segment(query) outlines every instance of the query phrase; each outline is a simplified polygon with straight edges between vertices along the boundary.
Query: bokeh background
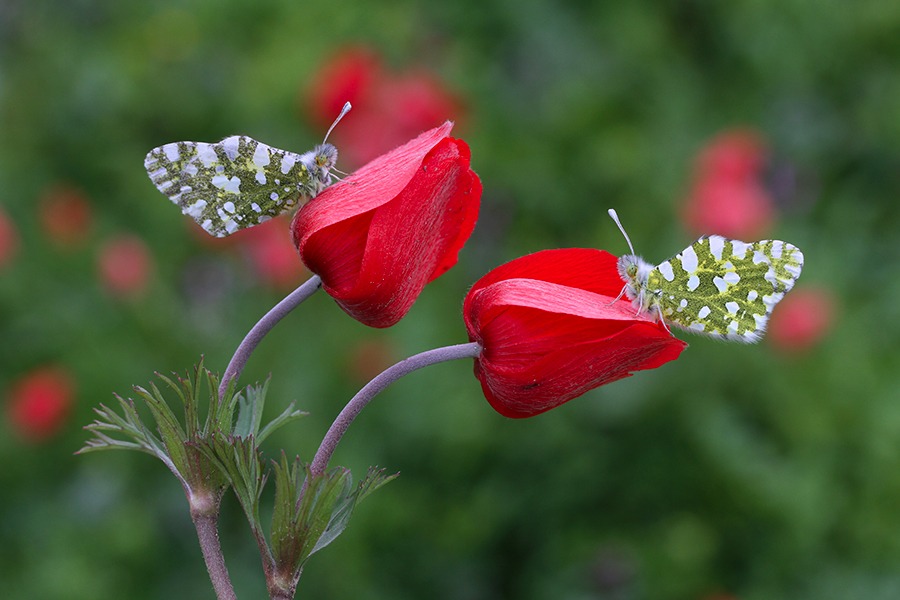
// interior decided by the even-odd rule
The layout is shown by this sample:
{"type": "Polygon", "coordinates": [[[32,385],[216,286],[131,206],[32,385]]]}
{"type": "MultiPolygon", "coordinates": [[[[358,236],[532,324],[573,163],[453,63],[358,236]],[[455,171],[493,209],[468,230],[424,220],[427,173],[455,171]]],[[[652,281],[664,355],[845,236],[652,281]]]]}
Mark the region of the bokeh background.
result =
{"type": "MultiPolygon", "coordinates": [[[[345,98],[356,106],[332,135],[345,171],[449,118],[472,149],[472,165],[485,183],[481,219],[457,266],[426,289],[407,317],[390,330],[371,330],[349,318],[322,292],[284,320],[253,355],[242,383],[272,377],[268,409],[274,417],[293,399],[312,415],[269,438],[266,448],[310,459],[332,418],[359,387],[386,365],[425,349],[466,341],[460,309],[467,287],[495,265],[544,248],[583,246],[625,253],[626,244],[605,211],[616,207],[639,252],[656,263],[676,253],[703,231],[750,239],[783,238],[803,248],[807,264],[798,285],[777,310],[766,340],[750,347],[681,334],[692,345],[677,361],[605,387],[530,420],[506,420],[490,410],[466,360],[421,370],[387,389],[355,422],[333,460],[360,475],[376,463],[402,475],[361,505],[344,535],[308,563],[297,598],[364,599],[886,599],[900,596],[900,256],[900,2],[879,0],[849,3],[797,0],[564,2],[545,0],[369,3],[272,0],[0,0],[0,594],[6,599],[213,598],[180,486],[161,463],[143,454],[118,452],[72,456],[87,438],[93,408],[162,373],[184,372],[200,359],[219,372],[254,321],[306,277],[281,222],[220,241],[210,239],[153,188],[141,164],[148,149],[175,140],[215,141],[236,132],[300,153],[318,142],[345,98]]],[[[258,555],[232,495],[223,508],[223,546],[240,599],[265,597],[258,555]]]]}

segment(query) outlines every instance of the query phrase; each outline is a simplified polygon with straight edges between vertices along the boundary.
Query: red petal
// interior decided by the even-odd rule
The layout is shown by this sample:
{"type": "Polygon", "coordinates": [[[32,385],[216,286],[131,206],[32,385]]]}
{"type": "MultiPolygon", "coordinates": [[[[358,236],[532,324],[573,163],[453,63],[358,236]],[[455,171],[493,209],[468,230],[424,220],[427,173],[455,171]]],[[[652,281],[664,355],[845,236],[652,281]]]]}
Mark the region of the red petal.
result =
{"type": "Polygon", "coordinates": [[[687,344],[648,324],[637,323],[618,334],[603,340],[571,346],[562,346],[524,369],[504,369],[490,363],[476,361],[475,375],[481,380],[485,395],[491,405],[504,416],[515,418],[529,417],[546,411],[581,395],[591,389],[629,376],[635,371],[655,368],[678,357],[687,344]]]}
{"type": "Polygon", "coordinates": [[[442,126],[423,133],[419,137],[372,161],[358,170],[345,180],[327,188],[314,199],[302,207],[295,217],[292,229],[295,244],[305,261],[304,247],[309,238],[329,226],[372,210],[394,199],[408,184],[421,166],[425,156],[449,134],[454,124],[447,122],[442,126]]]}
{"type": "Polygon", "coordinates": [[[294,240],[306,265],[321,277],[326,291],[353,317],[370,326],[385,327],[396,323],[408,310],[424,286],[456,263],[458,252],[470,235],[476,222],[481,192],[480,179],[470,170],[468,146],[460,140],[445,137],[453,124],[447,123],[365,166],[347,180],[328,189],[299,212],[293,224],[294,240]]]}
{"type": "Polygon", "coordinates": [[[620,294],[624,284],[618,273],[616,257],[602,250],[573,248],[542,251],[516,259],[494,269],[475,283],[466,297],[464,307],[464,316],[470,335],[482,326],[471,321],[474,309],[470,305],[481,290],[497,282],[518,278],[542,281],[578,289],[608,297],[607,303],[620,294]]]}

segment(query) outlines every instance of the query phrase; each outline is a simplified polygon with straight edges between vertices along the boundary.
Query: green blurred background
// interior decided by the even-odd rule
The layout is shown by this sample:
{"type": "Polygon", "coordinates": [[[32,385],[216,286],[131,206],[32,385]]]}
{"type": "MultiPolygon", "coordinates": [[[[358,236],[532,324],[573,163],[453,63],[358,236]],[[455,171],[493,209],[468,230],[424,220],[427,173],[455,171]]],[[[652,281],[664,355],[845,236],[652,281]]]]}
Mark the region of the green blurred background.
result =
{"type": "MultiPolygon", "coordinates": [[[[694,239],[678,217],[693,184],[696,157],[718,132],[747,127],[767,143],[770,159],[761,179],[776,201],[778,220],[768,233],[802,247],[807,263],[800,283],[828,296],[833,318],[817,342],[789,352],[768,340],[751,347],[678,334],[692,345],[678,361],[594,391],[544,415],[521,421],[503,419],[486,404],[467,360],[421,370],[387,389],[355,422],[333,460],[360,475],[373,463],[402,475],[361,505],[343,536],[309,562],[296,598],[365,599],[666,599],[895,598],[900,596],[900,259],[900,2],[879,0],[850,3],[793,0],[578,2],[527,0],[392,3],[198,0],[0,0],[0,203],[17,239],[0,270],[0,593],[4,599],[213,598],[181,488],[161,463],[145,455],[119,452],[72,456],[86,439],[93,408],[162,373],[184,372],[202,356],[218,372],[254,322],[306,275],[295,270],[277,285],[261,277],[249,244],[211,244],[149,183],[142,162],[148,149],[175,140],[213,141],[238,132],[299,153],[319,142],[326,126],[310,118],[309,98],[330,58],[350,47],[367,47],[389,73],[427,72],[458,101],[457,134],[468,142],[484,188],[481,219],[456,268],[427,287],[407,317],[390,330],[371,330],[349,318],[322,292],[290,316],[262,343],[242,377],[245,384],[273,375],[268,407],[274,417],[294,398],[311,416],[278,432],[266,445],[309,460],[332,418],[378,368],[425,349],[466,341],[460,307],[468,286],[494,266],[526,253],[554,247],[599,247],[621,255],[627,247],[605,210],[616,206],[640,254],[658,263],[694,239]],[[75,401],[58,430],[37,440],[22,435],[8,409],[19,381],[48,364],[67,373],[75,401]],[[137,249],[138,279],[117,287],[101,274],[106,254],[129,255],[111,242],[124,239],[137,249]],[[53,198],[76,194],[89,219],[66,214],[53,198]]],[[[223,506],[223,545],[239,598],[265,597],[259,557],[232,495],[223,506]]]]}

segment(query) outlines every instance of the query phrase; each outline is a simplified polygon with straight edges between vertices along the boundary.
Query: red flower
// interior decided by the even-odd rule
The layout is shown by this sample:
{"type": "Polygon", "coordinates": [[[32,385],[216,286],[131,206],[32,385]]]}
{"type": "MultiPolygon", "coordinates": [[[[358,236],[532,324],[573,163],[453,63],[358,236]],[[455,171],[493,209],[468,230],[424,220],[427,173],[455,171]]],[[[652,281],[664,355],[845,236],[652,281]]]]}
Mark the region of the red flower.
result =
{"type": "Polygon", "coordinates": [[[504,416],[515,418],[529,417],[551,409],[594,388],[631,375],[633,371],[655,368],[678,357],[687,344],[673,337],[663,326],[644,314],[637,314],[630,300],[615,300],[624,285],[617,272],[617,258],[604,251],[589,249],[562,249],[543,251],[514,260],[490,272],[475,284],[464,301],[464,317],[470,340],[482,344],[483,350],[475,362],[475,373],[490,404],[504,416]]]}
{"type": "Polygon", "coordinates": [[[128,234],[122,234],[104,243],[100,249],[97,260],[100,279],[106,288],[116,296],[125,297],[139,296],[144,292],[152,269],[153,262],[149,250],[144,242],[136,236],[128,234]]]}
{"type": "Polygon", "coordinates": [[[829,333],[834,317],[834,303],[830,294],[825,290],[808,287],[794,290],[782,300],[777,310],[774,311],[768,326],[768,341],[777,348],[786,352],[802,352],[818,344],[829,333]]]}
{"type": "Polygon", "coordinates": [[[461,104],[438,79],[420,69],[397,75],[385,71],[377,55],[367,49],[352,48],[337,55],[320,69],[309,94],[309,110],[320,127],[328,127],[347,100],[353,104],[353,110],[347,114],[333,133],[331,139],[340,150],[342,161],[351,165],[360,165],[397,146],[424,130],[437,126],[449,119],[458,120],[462,115],[461,104]]]}
{"type": "Polygon", "coordinates": [[[43,231],[52,242],[63,248],[72,248],[81,245],[86,239],[90,232],[92,221],[91,206],[83,194],[77,189],[65,186],[57,186],[44,193],[39,203],[39,218],[43,231]]]}
{"type": "Polygon", "coordinates": [[[57,433],[65,422],[74,400],[74,384],[67,372],[58,367],[45,367],[31,372],[20,379],[13,386],[6,409],[9,421],[18,434],[28,440],[35,442],[44,441],[57,433]]]}
{"type": "Polygon", "coordinates": [[[325,289],[347,313],[363,323],[375,327],[391,326],[405,315],[426,284],[442,274],[457,262],[457,255],[475,226],[482,188],[479,178],[470,168],[470,151],[464,141],[448,137],[453,124],[448,122],[369,163],[344,181],[330,187],[300,209],[291,225],[294,243],[306,267],[321,277],[325,289]]]}
{"type": "Polygon", "coordinates": [[[761,181],[766,151],[763,142],[752,130],[733,130],[722,134],[712,140],[699,155],[695,172],[693,187],[684,206],[683,217],[687,228],[695,234],[716,234],[735,239],[758,239],[765,236],[775,217],[774,201],[761,181]]]}
{"type": "Polygon", "coordinates": [[[17,250],[19,240],[17,231],[12,221],[0,207],[0,269],[11,261],[17,250]]]}
{"type": "MultiPolygon", "coordinates": [[[[314,120],[323,128],[327,128],[348,101],[356,108],[366,104],[366,98],[375,86],[375,82],[383,76],[382,66],[378,57],[370,50],[360,47],[352,47],[339,52],[320,68],[318,74],[312,78],[312,85],[309,91],[309,109],[314,120]]],[[[350,118],[348,114],[341,123],[345,125],[350,118]]]]}

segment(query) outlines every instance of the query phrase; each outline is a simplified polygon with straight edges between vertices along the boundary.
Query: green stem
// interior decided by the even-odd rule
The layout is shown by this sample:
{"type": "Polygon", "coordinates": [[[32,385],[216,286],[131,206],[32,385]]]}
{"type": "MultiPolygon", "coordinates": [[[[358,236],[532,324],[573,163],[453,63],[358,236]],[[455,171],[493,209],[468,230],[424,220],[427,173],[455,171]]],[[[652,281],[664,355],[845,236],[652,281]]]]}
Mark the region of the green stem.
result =
{"type": "Polygon", "coordinates": [[[222,554],[217,530],[218,510],[214,512],[207,512],[191,511],[193,521],[195,525],[206,565],[218,600],[237,600],[235,595],[222,554]]]}
{"type": "Polygon", "coordinates": [[[477,342],[467,343],[430,350],[410,357],[390,367],[373,379],[353,397],[338,416],[324,438],[311,464],[311,474],[314,476],[323,474],[337,445],[349,426],[364,407],[379,393],[389,385],[401,377],[426,366],[446,361],[464,358],[476,358],[483,348],[477,342]]]}
{"type": "Polygon", "coordinates": [[[322,281],[316,274],[310,278],[275,306],[249,331],[239,346],[227,367],[225,373],[220,382],[219,393],[220,398],[224,396],[229,383],[232,379],[237,380],[250,356],[262,339],[277,323],[322,286],[322,281]]]}

